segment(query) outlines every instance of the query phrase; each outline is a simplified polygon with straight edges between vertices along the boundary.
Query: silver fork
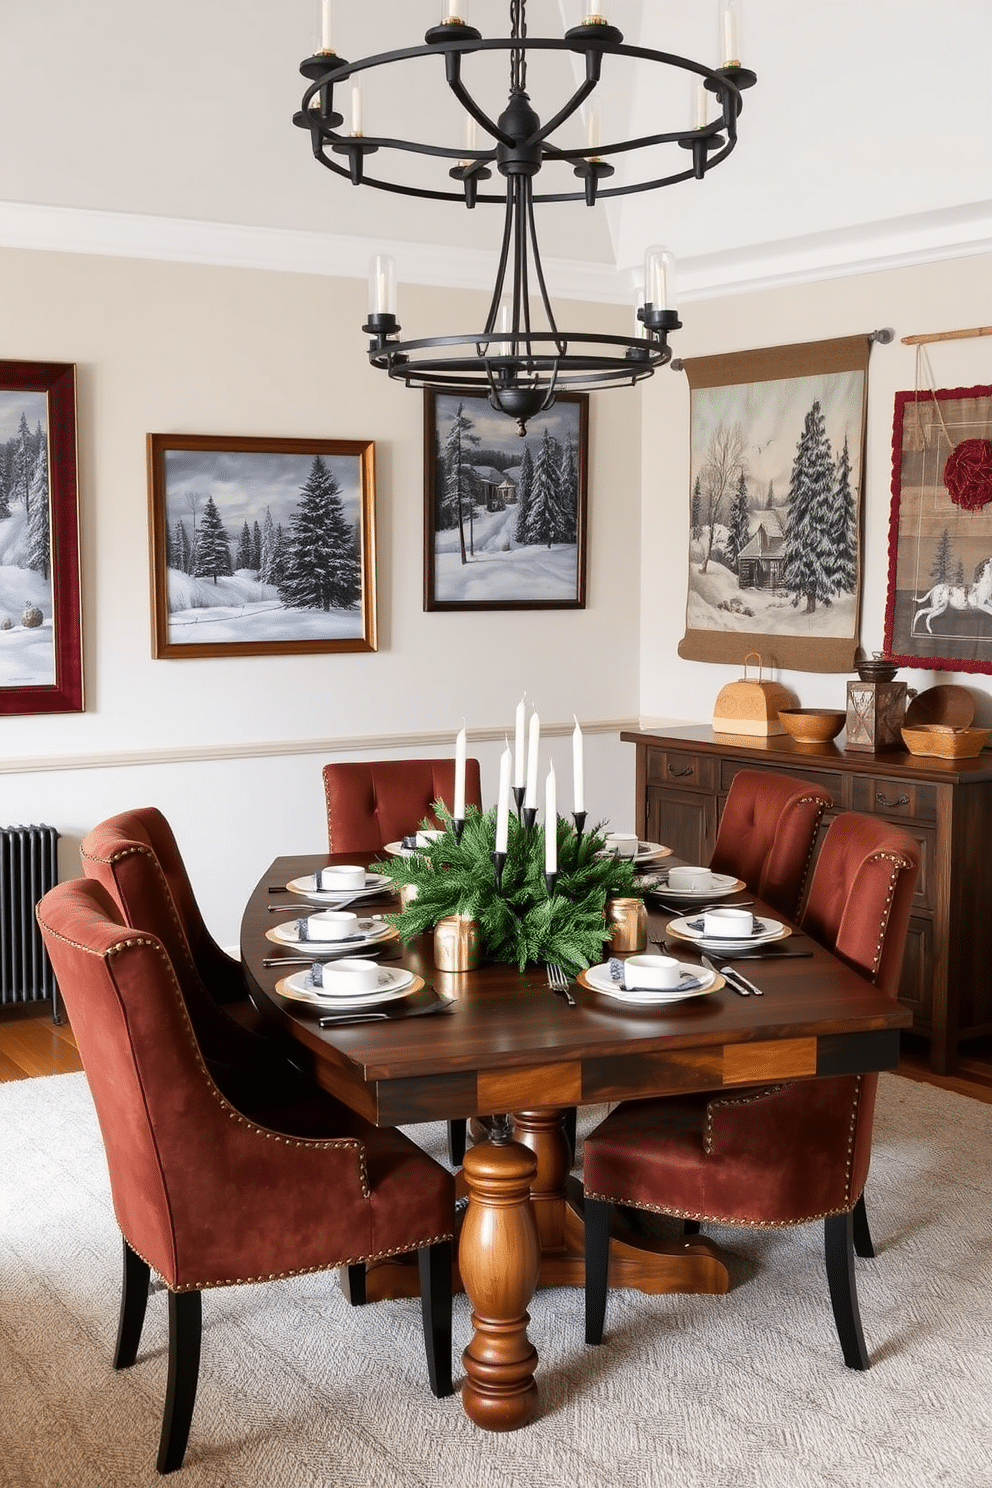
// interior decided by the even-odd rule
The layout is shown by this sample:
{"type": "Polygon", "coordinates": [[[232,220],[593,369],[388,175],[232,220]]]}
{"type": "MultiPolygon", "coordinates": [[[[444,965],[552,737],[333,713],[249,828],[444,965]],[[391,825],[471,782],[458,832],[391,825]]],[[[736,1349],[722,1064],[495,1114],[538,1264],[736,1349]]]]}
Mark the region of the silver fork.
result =
{"type": "Polygon", "coordinates": [[[548,963],[546,968],[547,974],[547,982],[550,989],[558,995],[563,997],[569,1006],[577,1006],[576,1001],[569,988],[569,980],[564,970],[560,965],[548,963]]]}

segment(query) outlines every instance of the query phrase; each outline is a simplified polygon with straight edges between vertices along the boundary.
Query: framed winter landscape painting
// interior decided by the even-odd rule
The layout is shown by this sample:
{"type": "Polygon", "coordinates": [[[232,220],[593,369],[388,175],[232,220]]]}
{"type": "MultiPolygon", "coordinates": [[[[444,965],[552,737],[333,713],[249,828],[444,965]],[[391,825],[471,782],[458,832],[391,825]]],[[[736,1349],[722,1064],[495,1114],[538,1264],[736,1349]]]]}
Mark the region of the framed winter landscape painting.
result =
{"type": "Polygon", "coordinates": [[[829,672],[852,671],[860,624],[861,513],[869,337],[859,336],[686,361],[691,393],[690,527],[686,634],[678,647],[680,656],[700,661],[740,663],[749,652],[757,652],[767,667],[829,672]]]}
{"type": "Polygon", "coordinates": [[[372,442],[150,434],[148,440],[154,643],[155,657],[192,657],[364,651],[376,650],[374,467],[372,442]]]}
{"type": "Polygon", "coordinates": [[[82,711],[83,707],[76,457],[75,370],[72,364],[0,360],[0,712],[7,715],[82,711]]]}
{"type": "Polygon", "coordinates": [[[889,572],[884,641],[886,653],[901,665],[975,672],[992,672],[992,386],[897,392],[894,417],[892,501],[889,540],[889,572]]]}
{"type": "Polygon", "coordinates": [[[550,410],[529,420],[526,437],[519,437],[514,421],[492,408],[485,395],[434,394],[425,393],[425,610],[498,610],[581,608],[585,606],[587,425],[588,394],[560,395],[550,410]]]}

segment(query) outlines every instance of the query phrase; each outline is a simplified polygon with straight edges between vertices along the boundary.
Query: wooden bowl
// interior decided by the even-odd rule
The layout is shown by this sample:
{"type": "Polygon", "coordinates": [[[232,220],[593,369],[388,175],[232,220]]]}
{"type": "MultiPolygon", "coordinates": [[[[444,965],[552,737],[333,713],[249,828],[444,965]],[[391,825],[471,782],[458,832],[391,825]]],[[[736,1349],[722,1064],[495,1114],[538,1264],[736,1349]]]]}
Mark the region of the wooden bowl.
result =
{"type": "Polygon", "coordinates": [[[831,710],[812,708],[779,709],[779,717],[788,734],[799,742],[812,743],[819,743],[831,741],[839,734],[845,725],[846,713],[842,710],[831,710]]]}
{"type": "Polygon", "coordinates": [[[981,751],[992,733],[992,729],[980,728],[955,728],[945,725],[930,725],[903,727],[901,731],[904,742],[910,753],[920,756],[930,756],[948,759],[976,757],[981,751]]]}

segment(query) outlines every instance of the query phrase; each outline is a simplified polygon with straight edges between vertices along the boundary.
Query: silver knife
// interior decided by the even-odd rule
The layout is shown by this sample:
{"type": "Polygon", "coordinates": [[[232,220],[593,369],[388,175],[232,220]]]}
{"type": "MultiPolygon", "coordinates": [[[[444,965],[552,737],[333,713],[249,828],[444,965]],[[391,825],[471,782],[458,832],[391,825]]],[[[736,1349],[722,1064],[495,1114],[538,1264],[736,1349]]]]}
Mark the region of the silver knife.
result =
{"type": "Polygon", "coordinates": [[[704,953],[700,958],[703,965],[715,974],[723,976],[727,984],[740,995],[749,996],[756,990],[751,983],[747,981],[732,969],[724,966],[718,966],[704,953]]]}

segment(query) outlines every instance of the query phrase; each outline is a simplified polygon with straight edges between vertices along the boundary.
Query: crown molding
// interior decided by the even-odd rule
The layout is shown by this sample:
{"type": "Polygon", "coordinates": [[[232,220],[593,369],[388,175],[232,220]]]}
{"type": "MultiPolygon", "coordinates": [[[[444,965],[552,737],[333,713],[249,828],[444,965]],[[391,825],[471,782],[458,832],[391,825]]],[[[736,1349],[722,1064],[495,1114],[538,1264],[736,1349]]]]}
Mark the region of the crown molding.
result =
{"type": "MultiPolygon", "coordinates": [[[[364,279],[371,254],[388,249],[401,265],[404,282],[436,287],[488,291],[496,268],[495,254],[466,248],[445,254],[434,244],[399,242],[388,244],[357,237],[0,201],[0,247],[75,253],[364,279]]],[[[928,213],[681,259],[679,267],[680,296],[687,302],[947,260],[992,252],[992,203],[982,202],[928,213]]],[[[545,263],[550,290],[555,297],[604,303],[630,304],[636,270],[558,258],[545,263]]]]}

